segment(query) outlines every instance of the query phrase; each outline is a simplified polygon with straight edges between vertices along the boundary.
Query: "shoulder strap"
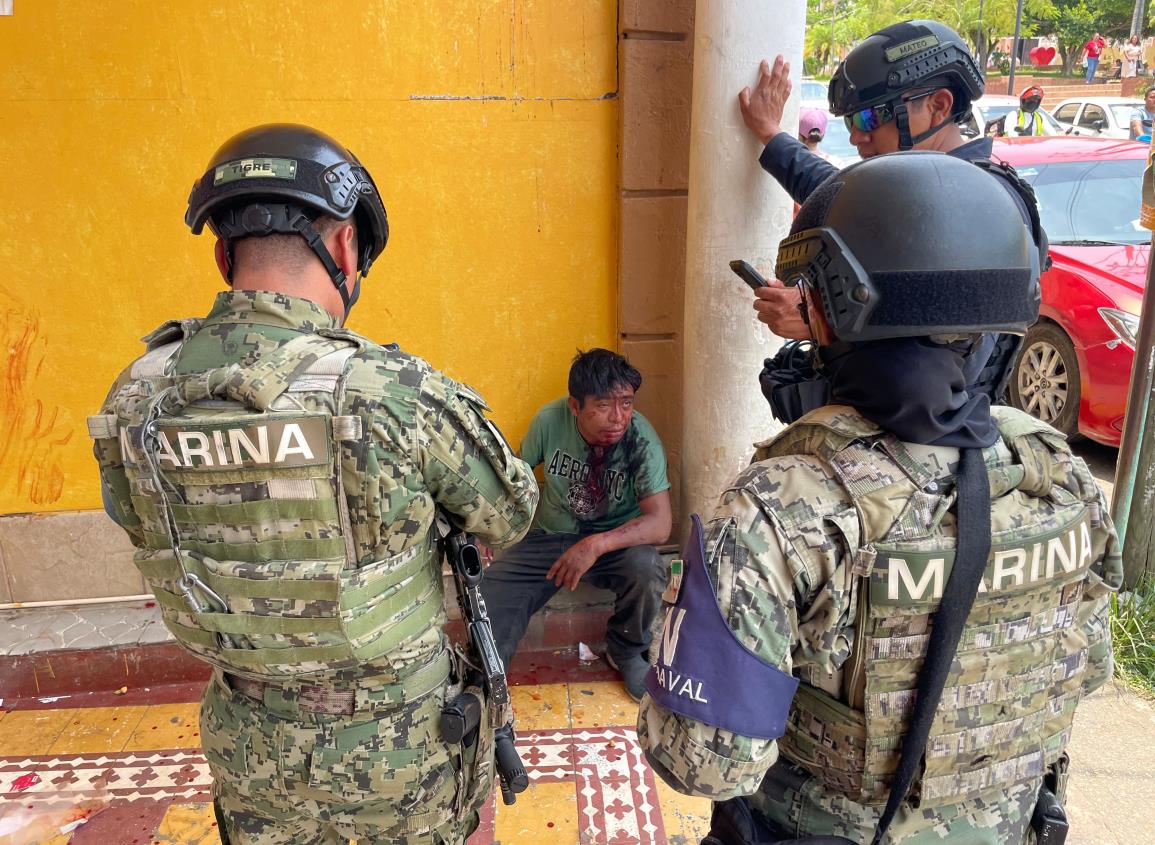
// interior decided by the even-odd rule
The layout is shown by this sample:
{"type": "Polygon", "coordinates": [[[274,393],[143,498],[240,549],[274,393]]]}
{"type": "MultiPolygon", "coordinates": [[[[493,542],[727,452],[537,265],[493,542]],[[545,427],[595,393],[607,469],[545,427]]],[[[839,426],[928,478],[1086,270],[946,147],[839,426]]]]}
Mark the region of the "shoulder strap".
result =
{"type": "Polygon", "coordinates": [[[165,401],[165,409],[170,412],[202,399],[214,397],[227,397],[260,411],[267,410],[274,400],[286,391],[293,382],[320,359],[349,345],[349,340],[323,337],[313,334],[303,334],[261,357],[253,366],[245,368],[234,365],[175,379],[173,395],[165,401]]]}
{"type": "Polygon", "coordinates": [[[976,597],[991,549],[990,494],[986,467],[982,449],[970,448],[962,451],[957,483],[958,546],[955,562],[948,579],[940,605],[933,618],[927,653],[919,673],[915,706],[903,738],[901,753],[888,799],[871,844],[879,845],[910,788],[919,766],[962,632],[976,597]]]}
{"type": "Polygon", "coordinates": [[[1036,196],[1032,186],[1021,177],[1013,166],[1003,160],[977,159],[972,162],[997,178],[1001,178],[1020,196],[1028,212],[1032,237],[1038,248],[1040,272],[1047,270],[1049,265],[1049,242],[1041,223],[1036,196]]]}

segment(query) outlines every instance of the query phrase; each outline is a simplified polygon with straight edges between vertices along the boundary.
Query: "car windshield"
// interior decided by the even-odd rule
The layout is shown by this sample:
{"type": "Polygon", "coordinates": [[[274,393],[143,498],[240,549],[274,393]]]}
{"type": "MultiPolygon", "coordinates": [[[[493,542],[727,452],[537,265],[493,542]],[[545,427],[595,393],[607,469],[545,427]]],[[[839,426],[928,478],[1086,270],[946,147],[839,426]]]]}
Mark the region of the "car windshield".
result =
{"type": "Polygon", "coordinates": [[[1008,114],[1016,108],[1013,104],[1001,104],[986,106],[979,104],[977,106],[986,124],[990,124],[1008,114]]]}
{"type": "Polygon", "coordinates": [[[827,98],[827,84],[818,81],[802,79],[801,84],[801,99],[806,101],[813,100],[826,102],[827,98]]]}
{"type": "Polygon", "coordinates": [[[818,148],[827,154],[849,161],[857,161],[859,157],[857,149],[851,142],[849,132],[843,119],[830,115],[828,120],[827,131],[818,148]]]}
{"type": "Polygon", "coordinates": [[[1115,124],[1121,127],[1129,127],[1132,115],[1135,110],[1143,107],[1143,101],[1136,101],[1132,103],[1113,104],[1110,107],[1115,124]]]}
{"type": "Polygon", "coordinates": [[[1027,165],[1017,166],[1018,172],[1032,184],[1036,195],[1043,227],[1052,244],[1087,242],[1138,244],[1149,242],[1151,235],[1138,224],[1144,160],[1116,160],[1027,165]]]}

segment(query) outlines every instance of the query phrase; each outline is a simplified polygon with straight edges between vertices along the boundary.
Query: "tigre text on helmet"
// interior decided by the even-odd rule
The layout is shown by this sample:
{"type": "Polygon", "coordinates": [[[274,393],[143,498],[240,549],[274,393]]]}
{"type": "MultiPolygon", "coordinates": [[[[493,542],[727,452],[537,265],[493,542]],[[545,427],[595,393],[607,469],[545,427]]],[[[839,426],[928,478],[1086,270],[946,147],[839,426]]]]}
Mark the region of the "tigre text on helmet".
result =
{"type": "Polygon", "coordinates": [[[226,243],[230,257],[233,240],[277,234],[296,234],[304,239],[324,266],[344,302],[346,315],[359,295],[359,279],[350,290],[344,273],[335,263],[314,223],[322,215],[342,221],[354,219],[358,241],[358,273],[365,275],[388,241],[387,215],[373,179],[354,154],[330,136],[306,126],[291,124],[267,124],[243,131],[227,141],[214,153],[204,174],[193,184],[184,221],[198,235],[205,225],[226,243]]]}

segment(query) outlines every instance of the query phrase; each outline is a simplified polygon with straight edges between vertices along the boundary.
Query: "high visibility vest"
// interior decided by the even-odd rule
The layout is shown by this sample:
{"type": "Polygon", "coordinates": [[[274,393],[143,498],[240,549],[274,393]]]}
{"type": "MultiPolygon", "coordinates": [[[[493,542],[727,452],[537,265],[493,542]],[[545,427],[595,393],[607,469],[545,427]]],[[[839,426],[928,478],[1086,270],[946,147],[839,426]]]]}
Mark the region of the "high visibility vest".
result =
{"type": "Polygon", "coordinates": [[[1019,134],[1030,136],[1040,136],[1044,134],[1044,123],[1038,112],[1027,112],[1020,109],[1016,111],[1018,116],[1016,123],[1019,130],[1026,129],[1028,130],[1019,134]]]}

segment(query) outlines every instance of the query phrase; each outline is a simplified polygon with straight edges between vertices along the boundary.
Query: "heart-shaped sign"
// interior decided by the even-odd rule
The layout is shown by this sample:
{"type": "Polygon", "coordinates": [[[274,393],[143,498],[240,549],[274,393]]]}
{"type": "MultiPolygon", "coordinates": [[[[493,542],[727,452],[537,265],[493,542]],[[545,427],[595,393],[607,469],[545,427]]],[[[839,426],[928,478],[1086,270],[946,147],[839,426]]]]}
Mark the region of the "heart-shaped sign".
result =
{"type": "Polygon", "coordinates": [[[1029,56],[1033,64],[1040,67],[1049,65],[1055,56],[1056,52],[1054,47],[1039,47],[1032,48],[1029,52],[1029,56]]]}

